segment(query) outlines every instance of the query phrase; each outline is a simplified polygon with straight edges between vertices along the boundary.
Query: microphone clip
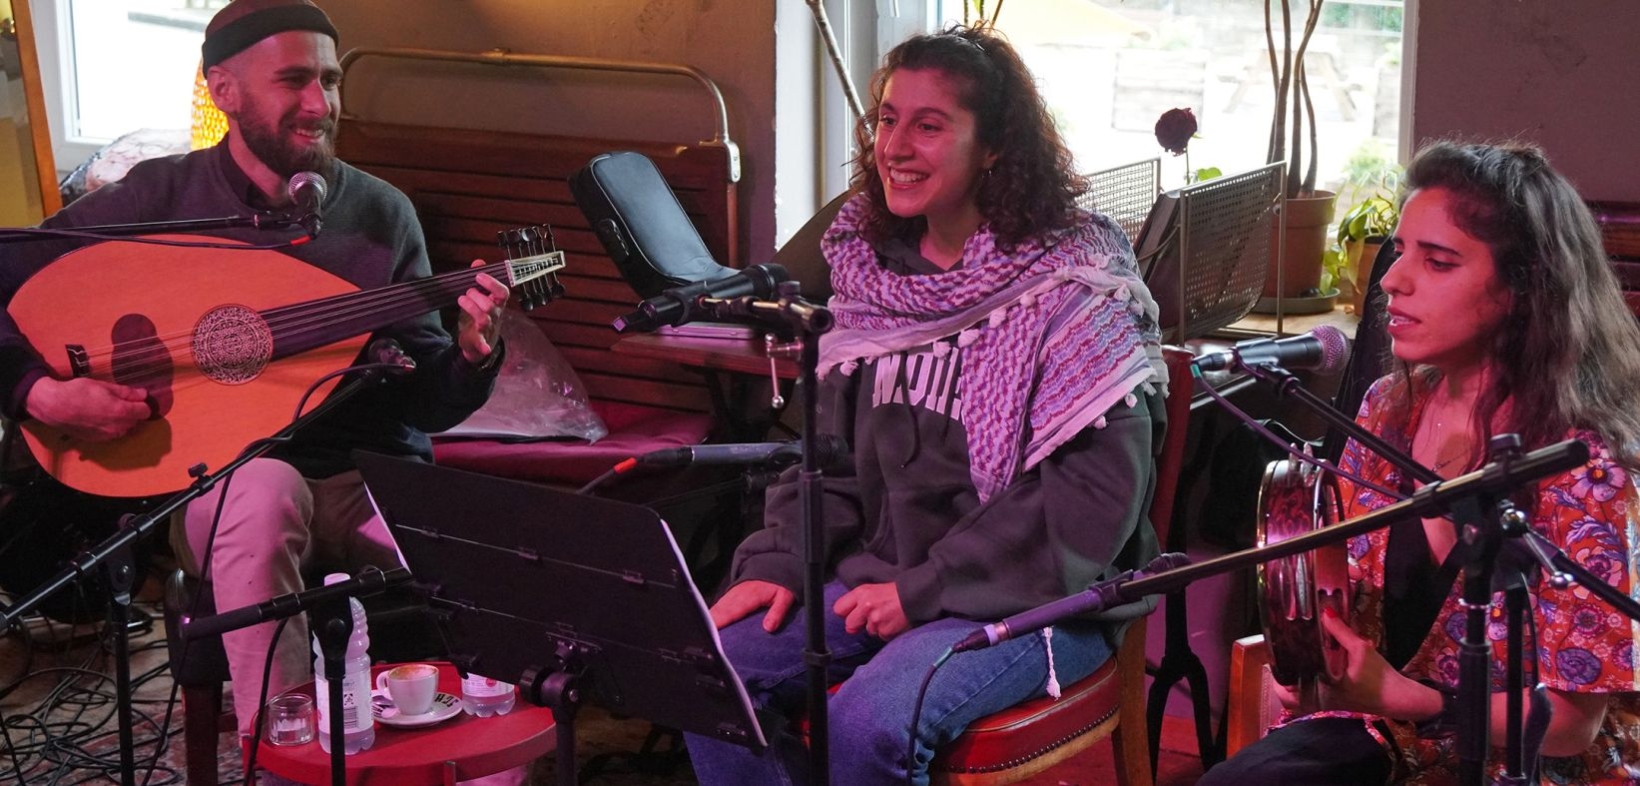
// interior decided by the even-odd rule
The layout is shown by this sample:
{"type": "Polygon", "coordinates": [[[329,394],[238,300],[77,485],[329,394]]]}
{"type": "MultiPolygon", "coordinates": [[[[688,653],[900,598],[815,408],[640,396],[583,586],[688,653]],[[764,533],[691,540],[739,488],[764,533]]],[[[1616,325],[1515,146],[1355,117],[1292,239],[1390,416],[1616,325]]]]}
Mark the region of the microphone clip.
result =
{"type": "Polygon", "coordinates": [[[291,218],[292,222],[302,227],[309,239],[316,239],[322,230],[322,218],[318,212],[311,212],[304,215],[291,218]]]}
{"type": "Polygon", "coordinates": [[[800,282],[787,280],[776,284],[775,298],[771,300],[752,295],[729,298],[698,297],[694,304],[695,310],[709,319],[719,320],[750,319],[768,323],[777,328],[790,328],[806,335],[818,335],[830,331],[835,321],[828,308],[811,303],[800,296],[800,282]]]}
{"type": "Polygon", "coordinates": [[[384,376],[399,376],[414,372],[417,367],[416,361],[406,353],[398,341],[391,338],[382,337],[373,341],[369,346],[366,353],[367,361],[382,372],[384,376]]]}

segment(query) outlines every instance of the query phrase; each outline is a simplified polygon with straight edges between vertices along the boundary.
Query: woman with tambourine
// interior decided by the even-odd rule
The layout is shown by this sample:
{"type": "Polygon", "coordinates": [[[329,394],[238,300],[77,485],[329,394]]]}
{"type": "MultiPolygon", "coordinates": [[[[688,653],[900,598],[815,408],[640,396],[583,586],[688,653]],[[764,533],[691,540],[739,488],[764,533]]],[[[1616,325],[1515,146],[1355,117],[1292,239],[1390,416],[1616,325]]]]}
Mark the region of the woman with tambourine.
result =
{"type": "MultiPolygon", "coordinates": [[[[1490,436],[1517,432],[1528,450],[1575,437],[1590,446],[1587,464],[1539,483],[1515,496],[1536,530],[1600,578],[1632,597],[1640,515],[1635,487],[1640,420],[1634,398],[1640,387],[1640,329],[1626,307],[1590,214],[1572,187],[1532,146],[1438,143],[1422,150],[1409,166],[1401,221],[1393,239],[1399,257],[1382,280],[1387,328],[1398,367],[1369,390],[1358,419],[1363,426],[1445,478],[1479,468],[1490,436]]],[[[1346,654],[1342,674],[1313,692],[1280,691],[1287,713],[1269,735],[1208,772],[1200,783],[1445,784],[1458,782],[1454,714],[1459,652],[1465,617],[1457,571],[1447,559],[1458,539],[1448,519],[1426,519],[1421,526],[1392,526],[1349,541],[1349,621],[1328,609],[1322,626],[1346,654]]],[[[1640,779],[1640,627],[1576,583],[1559,589],[1538,577],[1530,582],[1529,626],[1525,632],[1527,684],[1544,683],[1553,712],[1541,745],[1542,783],[1633,783],[1640,779]]],[[[1492,742],[1504,741],[1504,611],[1500,592],[1490,608],[1492,742]]],[[[1348,474],[1409,494],[1415,486],[1387,461],[1352,441],[1340,463],[1348,474]]],[[[1344,516],[1355,517],[1395,499],[1346,478],[1340,481],[1344,516]]],[[[1501,750],[1493,747],[1488,775],[1501,773],[1501,750]]]]}

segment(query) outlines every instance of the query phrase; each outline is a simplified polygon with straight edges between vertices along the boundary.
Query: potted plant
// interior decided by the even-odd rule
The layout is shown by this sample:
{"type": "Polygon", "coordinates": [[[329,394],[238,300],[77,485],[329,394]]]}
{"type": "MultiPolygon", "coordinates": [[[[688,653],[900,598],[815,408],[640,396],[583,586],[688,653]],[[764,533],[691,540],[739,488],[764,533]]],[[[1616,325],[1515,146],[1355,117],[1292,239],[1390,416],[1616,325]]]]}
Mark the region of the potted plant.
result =
{"type": "Polygon", "coordinates": [[[1352,302],[1356,314],[1361,312],[1373,264],[1383,243],[1387,241],[1399,219],[1398,204],[1385,192],[1381,190],[1354,204],[1340,219],[1335,238],[1342,257],[1343,268],[1347,275],[1352,272],[1353,289],[1352,302]]]}
{"type": "Polygon", "coordinates": [[[1331,225],[1336,196],[1332,191],[1317,191],[1318,135],[1304,67],[1305,54],[1320,18],[1324,0],[1306,0],[1304,22],[1294,46],[1292,0],[1279,0],[1281,43],[1278,49],[1275,33],[1275,16],[1272,8],[1278,0],[1265,0],[1265,29],[1275,100],[1266,162],[1287,161],[1287,182],[1285,190],[1286,234],[1278,287],[1277,267],[1273,264],[1265,288],[1265,297],[1294,298],[1324,294],[1320,289],[1324,253],[1329,245],[1327,228],[1331,225]]]}

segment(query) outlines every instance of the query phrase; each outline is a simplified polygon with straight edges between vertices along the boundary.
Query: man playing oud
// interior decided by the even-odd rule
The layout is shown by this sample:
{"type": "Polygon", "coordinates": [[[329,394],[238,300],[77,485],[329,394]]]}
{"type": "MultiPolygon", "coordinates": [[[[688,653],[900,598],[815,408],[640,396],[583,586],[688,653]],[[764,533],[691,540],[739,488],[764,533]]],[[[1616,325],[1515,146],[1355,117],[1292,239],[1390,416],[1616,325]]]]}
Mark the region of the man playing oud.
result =
{"type": "MultiPolygon", "coordinates": [[[[408,197],[387,183],[335,159],[334,140],[340,110],[337,32],[324,12],[306,0],[237,0],[216,14],[206,29],[202,62],[212,98],[228,118],[228,136],[213,148],[137,164],[123,180],[93,192],[42,223],[52,229],[209,218],[290,210],[287,182],[299,172],[318,173],[328,184],[321,236],[280,250],[314,269],[311,275],[368,290],[431,276],[425,240],[408,197]]],[[[482,272],[460,298],[460,330],[453,340],[432,311],[376,332],[396,341],[418,370],[362,392],[218,484],[174,521],[172,542],[185,569],[212,582],[217,607],[226,611],[302,589],[301,569],[312,564],[398,566],[396,545],[371,505],[348,453],[354,449],[432,460],[428,433],[456,425],[487,400],[500,363],[499,320],[509,289],[482,272]]],[[[14,422],[32,421],[89,444],[116,442],[148,424],[162,392],[85,376],[65,379],[53,374],[12,316],[18,289],[59,255],[87,242],[67,240],[9,246],[0,273],[0,299],[8,308],[0,322],[0,408],[14,422]]],[[[270,696],[309,679],[306,623],[298,615],[275,644],[272,621],[224,635],[241,734],[252,724],[264,659],[273,646],[270,696]]],[[[292,234],[243,229],[215,232],[222,239],[265,245],[291,239],[292,234]]],[[[130,287],[162,299],[189,281],[129,281],[130,287]]],[[[260,253],[222,250],[220,265],[256,265],[260,253]]],[[[129,246],[164,255],[164,246],[129,246]]],[[[63,303],[62,318],[71,318],[73,303],[63,303]]],[[[185,488],[190,479],[178,476],[174,488],[185,488]]]]}

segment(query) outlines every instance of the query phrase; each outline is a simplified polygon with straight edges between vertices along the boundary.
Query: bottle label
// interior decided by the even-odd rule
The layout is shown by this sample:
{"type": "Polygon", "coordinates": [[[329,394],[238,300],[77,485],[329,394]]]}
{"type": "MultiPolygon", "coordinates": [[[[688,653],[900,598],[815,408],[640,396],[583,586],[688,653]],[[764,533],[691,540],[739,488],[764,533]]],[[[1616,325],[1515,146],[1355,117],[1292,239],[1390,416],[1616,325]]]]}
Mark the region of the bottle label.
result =
{"type": "MultiPolygon", "coordinates": [[[[374,721],[370,711],[371,683],[368,672],[357,671],[346,673],[342,686],[342,716],[344,734],[372,729],[374,721]]],[[[322,676],[317,676],[315,683],[316,702],[321,730],[326,734],[329,730],[329,698],[328,681],[322,676]]]]}
{"type": "Polygon", "coordinates": [[[463,694],[467,696],[482,697],[503,696],[513,692],[514,685],[475,674],[470,674],[463,678],[462,685],[463,694]]]}

